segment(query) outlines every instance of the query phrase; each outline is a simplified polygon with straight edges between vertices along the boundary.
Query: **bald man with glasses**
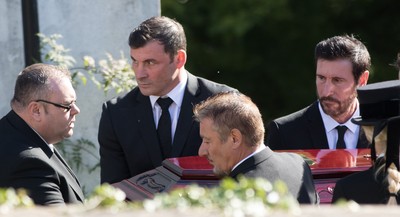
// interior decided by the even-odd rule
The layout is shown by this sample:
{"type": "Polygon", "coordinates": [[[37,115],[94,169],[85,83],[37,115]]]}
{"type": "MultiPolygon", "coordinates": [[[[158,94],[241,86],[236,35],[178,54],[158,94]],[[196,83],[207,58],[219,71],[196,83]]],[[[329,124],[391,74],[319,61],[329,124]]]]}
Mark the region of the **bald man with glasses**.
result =
{"type": "Polygon", "coordinates": [[[58,67],[44,64],[34,64],[26,68],[18,75],[15,86],[14,95],[11,101],[11,111],[0,120],[0,157],[1,161],[0,168],[0,188],[6,188],[25,189],[36,204],[45,205],[61,205],[71,203],[82,203],[84,199],[81,187],[77,178],[71,169],[63,159],[54,146],[65,138],[72,136],[76,116],[80,111],[76,104],[76,94],[72,85],[69,71],[58,67]]]}

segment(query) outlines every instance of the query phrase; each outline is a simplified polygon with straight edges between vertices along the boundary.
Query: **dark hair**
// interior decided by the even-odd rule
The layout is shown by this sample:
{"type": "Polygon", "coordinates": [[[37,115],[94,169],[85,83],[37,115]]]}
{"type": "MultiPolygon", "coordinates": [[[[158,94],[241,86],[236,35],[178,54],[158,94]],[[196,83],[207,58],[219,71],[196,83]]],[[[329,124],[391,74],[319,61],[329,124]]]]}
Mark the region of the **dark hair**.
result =
{"type": "Polygon", "coordinates": [[[353,36],[344,35],[342,36],[335,36],[324,40],[318,43],[315,48],[315,59],[316,63],[319,59],[332,60],[343,59],[347,59],[351,61],[353,68],[353,74],[356,84],[360,77],[365,70],[370,70],[371,64],[371,60],[370,55],[365,45],[361,41],[357,39],[353,36]]]}
{"type": "Polygon", "coordinates": [[[146,45],[148,42],[156,40],[157,41],[164,45],[164,51],[170,55],[172,61],[173,57],[176,55],[178,50],[182,49],[186,51],[186,38],[184,30],[181,24],[174,20],[170,18],[163,16],[157,16],[146,20],[142,23],[130,33],[129,40],[129,46],[134,49],[136,48],[140,48],[146,45]]]}
{"type": "Polygon", "coordinates": [[[71,76],[68,70],[60,67],[44,64],[34,64],[25,68],[24,70],[20,72],[17,78],[14,91],[14,95],[11,101],[12,106],[17,104],[23,107],[27,106],[31,101],[36,100],[42,98],[46,99],[51,92],[50,79],[60,80],[64,78],[71,80],[71,76]]]}

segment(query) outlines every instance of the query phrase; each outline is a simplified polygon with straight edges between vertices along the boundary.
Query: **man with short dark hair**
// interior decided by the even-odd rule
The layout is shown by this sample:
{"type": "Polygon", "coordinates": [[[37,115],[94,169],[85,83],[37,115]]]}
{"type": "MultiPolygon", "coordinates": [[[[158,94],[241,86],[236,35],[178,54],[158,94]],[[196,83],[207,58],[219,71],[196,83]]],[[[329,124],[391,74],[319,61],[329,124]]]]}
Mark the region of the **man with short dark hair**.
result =
{"type": "Polygon", "coordinates": [[[357,97],[356,88],[367,84],[371,62],[369,53],[364,44],[353,36],[343,35],[345,36],[335,36],[324,40],[318,43],[315,48],[316,74],[316,85],[318,100],[309,106],[299,111],[272,121],[267,125],[267,138],[266,142],[269,147],[274,150],[305,149],[337,149],[344,148],[349,149],[362,148],[366,148],[368,143],[363,132],[358,125],[351,122],[351,118],[359,115],[359,109],[357,97]]]}
{"type": "Polygon", "coordinates": [[[130,53],[132,61],[132,67],[135,74],[138,86],[124,96],[113,99],[103,104],[103,110],[99,126],[98,138],[100,149],[101,182],[115,183],[155,168],[161,165],[162,161],[167,158],[196,155],[201,142],[198,123],[193,120],[193,106],[203,100],[216,93],[233,89],[225,85],[219,84],[193,75],[184,68],[187,58],[185,33],[180,23],[167,17],[153,17],[143,22],[130,33],[129,39],[130,53]]]}
{"type": "Polygon", "coordinates": [[[53,145],[72,135],[76,116],[80,111],[76,104],[76,94],[72,86],[70,73],[66,70],[54,66],[43,64],[34,64],[24,69],[18,76],[15,86],[14,96],[11,102],[12,110],[0,120],[0,158],[2,162],[0,166],[0,187],[5,188],[25,189],[36,204],[47,205],[74,203],[83,203],[84,197],[78,179],[53,145]]]}

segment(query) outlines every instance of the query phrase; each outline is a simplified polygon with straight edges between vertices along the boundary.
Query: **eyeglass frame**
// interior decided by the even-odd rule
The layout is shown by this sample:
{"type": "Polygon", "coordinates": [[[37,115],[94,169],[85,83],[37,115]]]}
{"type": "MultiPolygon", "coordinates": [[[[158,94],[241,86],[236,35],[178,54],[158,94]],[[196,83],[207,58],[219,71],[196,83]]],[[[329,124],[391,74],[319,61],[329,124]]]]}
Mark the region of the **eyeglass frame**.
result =
{"type": "Polygon", "coordinates": [[[37,102],[42,102],[50,104],[56,107],[62,108],[66,110],[65,112],[69,112],[71,110],[74,103],[75,102],[70,103],[68,106],[66,105],[61,104],[52,102],[46,100],[40,99],[34,101],[37,102]]]}

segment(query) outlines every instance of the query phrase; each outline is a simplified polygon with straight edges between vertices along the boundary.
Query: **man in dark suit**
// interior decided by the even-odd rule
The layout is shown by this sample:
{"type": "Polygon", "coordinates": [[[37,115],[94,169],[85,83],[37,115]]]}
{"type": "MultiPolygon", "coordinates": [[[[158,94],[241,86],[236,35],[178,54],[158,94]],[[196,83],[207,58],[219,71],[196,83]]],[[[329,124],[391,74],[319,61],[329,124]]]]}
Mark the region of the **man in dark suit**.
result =
{"type": "Polygon", "coordinates": [[[160,166],[164,158],[196,155],[201,142],[198,123],[193,120],[193,106],[217,92],[232,90],[230,87],[197,77],[185,70],[186,57],[186,40],[183,28],[178,22],[166,17],[152,17],[142,23],[132,31],[129,37],[130,52],[132,60],[132,66],[137,80],[138,86],[124,96],[109,101],[103,104],[103,110],[99,126],[98,139],[100,144],[101,182],[115,183],[160,166]],[[164,100],[170,101],[164,113],[162,107],[163,103],[159,101],[164,100]]]}
{"type": "Polygon", "coordinates": [[[254,178],[259,177],[264,178],[273,183],[278,180],[285,182],[290,192],[300,203],[315,204],[319,202],[319,198],[316,192],[311,171],[308,165],[300,155],[293,153],[275,153],[268,147],[263,144],[265,131],[261,115],[256,105],[252,102],[250,98],[242,94],[235,92],[223,92],[215,95],[195,106],[194,111],[196,120],[200,122],[200,135],[203,140],[199,150],[199,156],[206,157],[213,166],[214,173],[218,176],[229,176],[237,179],[239,175],[254,178]]]}
{"type": "Polygon", "coordinates": [[[322,41],[317,44],[315,49],[316,71],[316,87],[318,96],[318,100],[309,106],[299,111],[272,121],[267,125],[267,135],[266,144],[273,150],[308,149],[334,149],[345,148],[349,149],[360,148],[366,148],[368,143],[360,127],[350,122],[351,118],[359,115],[358,101],[357,99],[356,88],[367,84],[371,62],[369,54],[367,49],[362,42],[351,36],[343,35],[345,36],[335,36],[322,41]]]}
{"type": "Polygon", "coordinates": [[[35,64],[26,68],[19,74],[16,82],[14,96],[11,102],[12,110],[0,120],[0,157],[1,161],[0,168],[0,188],[6,188],[25,189],[36,204],[45,205],[72,203],[82,203],[84,197],[77,178],[53,145],[72,135],[76,115],[80,112],[76,104],[76,95],[71,83],[71,77],[67,70],[44,64],[35,64]]]}
{"type": "Polygon", "coordinates": [[[331,203],[335,203],[341,199],[354,201],[360,204],[400,204],[400,186],[399,157],[399,146],[400,138],[399,134],[400,128],[400,108],[399,104],[400,98],[400,80],[393,80],[370,84],[359,88],[358,93],[360,105],[360,116],[352,119],[354,123],[362,126],[368,139],[371,143],[371,158],[373,165],[368,170],[352,174],[341,179],[336,184],[331,203]]]}

